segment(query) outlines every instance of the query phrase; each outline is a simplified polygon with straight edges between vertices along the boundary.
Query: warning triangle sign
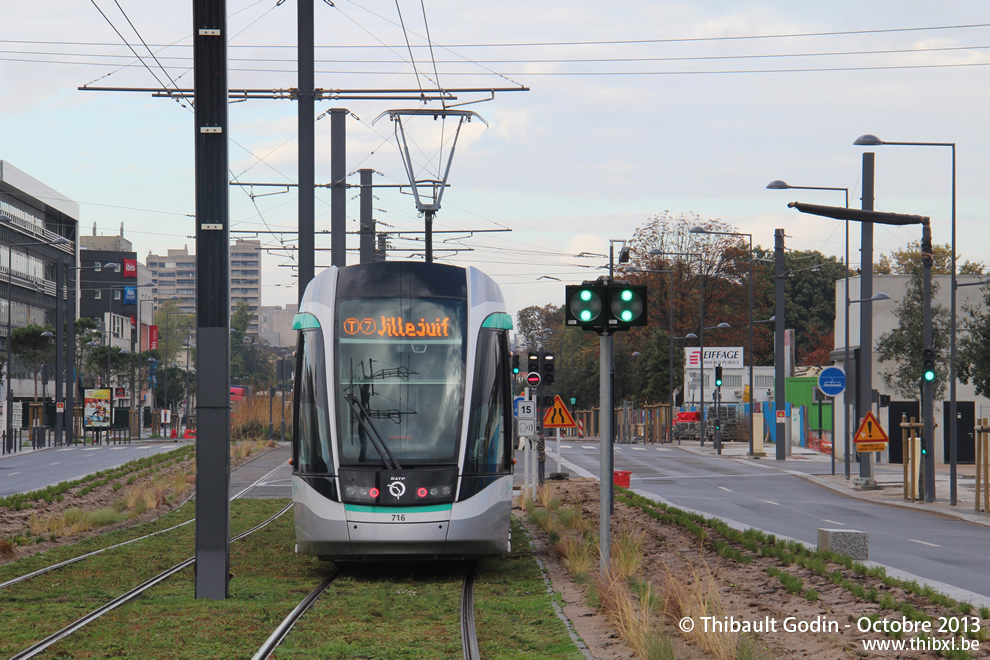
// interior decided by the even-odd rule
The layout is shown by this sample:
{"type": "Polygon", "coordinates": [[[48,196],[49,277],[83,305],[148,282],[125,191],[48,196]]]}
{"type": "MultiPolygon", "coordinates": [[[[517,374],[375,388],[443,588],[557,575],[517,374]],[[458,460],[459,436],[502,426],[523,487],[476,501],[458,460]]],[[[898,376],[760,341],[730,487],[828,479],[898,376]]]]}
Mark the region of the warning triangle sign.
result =
{"type": "Polygon", "coordinates": [[[888,442],[889,438],[872,411],[868,411],[862,421],[854,437],[854,443],[888,442]]]}
{"type": "Polygon", "coordinates": [[[574,420],[560,396],[556,395],[554,398],[554,405],[550,408],[546,410],[543,420],[543,424],[544,428],[572,428],[577,426],[574,420]]]}

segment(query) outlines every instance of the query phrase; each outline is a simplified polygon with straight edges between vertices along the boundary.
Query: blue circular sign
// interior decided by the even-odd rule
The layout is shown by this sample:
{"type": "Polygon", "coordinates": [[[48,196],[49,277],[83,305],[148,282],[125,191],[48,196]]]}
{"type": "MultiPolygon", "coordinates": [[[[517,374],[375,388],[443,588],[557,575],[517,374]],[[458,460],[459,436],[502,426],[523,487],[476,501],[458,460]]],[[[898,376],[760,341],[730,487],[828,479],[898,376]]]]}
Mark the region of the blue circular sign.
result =
{"type": "Polygon", "coordinates": [[[818,379],[818,387],[826,396],[833,397],[843,392],[846,385],[846,376],[844,371],[837,367],[827,367],[820,372],[818,379]]]}

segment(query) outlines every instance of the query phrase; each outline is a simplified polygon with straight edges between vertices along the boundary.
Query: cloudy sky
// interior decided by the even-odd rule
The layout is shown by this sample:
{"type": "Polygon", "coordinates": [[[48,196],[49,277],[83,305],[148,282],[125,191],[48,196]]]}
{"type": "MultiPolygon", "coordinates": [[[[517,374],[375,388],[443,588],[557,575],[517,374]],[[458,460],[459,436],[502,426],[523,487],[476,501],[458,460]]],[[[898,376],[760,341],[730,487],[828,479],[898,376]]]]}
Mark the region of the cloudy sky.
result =
{"type": "MultiPolygon", "coordinates": [[[[990,263],[987,109],[990,105],[990,4],[982,1],[853,0],[807,3],[764,0],[505,2],[316,0],[317,87],[348,89],[529,87],[468,106],[489,123],[473,122],[462,131],[436,228],[465,232],[445,235],[460,252],[437,252],[438,259],[484,269],[501,284],[511,309],[563,300],[563,285],[596,275],[601,258],[574,258],[579,252],[607,253],[610,239],[628,239],[657,212],[692,213],[729,222],[764,246],[772,246],[774,228],[785,228],[788,248],[844,253],[842,223],[799,214],[785,207],[790,200],[842,205],[842,193],[765,190],[773,178],[797,185],[849,188],[851,205],[859,206],[862,149],[851,144],[861,134],[872,133],[887,141],[957,142],[958,251],[960,258],[990,263]]],[[[192,88],[192,1],[155,3],[132,0],[43,0],[33,3],[4,3],[0,14],[0,157],[81,204],[83,234],[124,232],[140,255],[193,244],[193,115],[188,105],[146,93],[79,91],[78,87],[192,88]]],[[[289,89],[295,86],[295,0],[227,0],[231,88],[289,89]]],[[[876,210],[931,215],[936,243],[949,243],[952,153],[948,148],[877,146],[876,210]]],[[[280,183],[296,181],[296,107],[289,100],[251,100],[230,105],[230,170],[241,183],[280,183]]],[[[348,172],[373,167],[378,184],[404,183],[405,175],[389,120],[372,121],[386,109],[417,107],[412,101],[322,101],[316,109],[348,108],[348,172]]],[[[297,205],[295,190],[251,198],[245,188],[231,188],[231,229],[246,231],[294,231],[297,205]]],[[[259,235],[272,252],[264,256],[263,304],[294,302],[293,255],[276,249],[295,237],[259,235]]],[[[406,125],[422,177],[446,163],[437,157],[454,124],[421,119],[406,125]]],[[[377,219],[394,231],[422,229],[411,197],[383,187],[375,204],[377,219]]],[[[317,119],[317,182],[329,182],[329,116],[317,119]]],[[[918,237],[915,228],[877,228],[876,250],[891,251],[918,237]]],[[[418,244],[397,236],[391,258],[421,258],[418,244]]],[[[317,228],[329,230],[329,192],[317,192],[317,228]]],[[[357,193],[348,204],[348,231],[357,230],[357,193]]],[[[851,262],[858,264],[858,233],[854,232],[851,262]]],[[[329,252],[320,252],[316,264],[329,264],[329,252]]],[[[459,102],[486,98],[463,93],[459,102]]]]}

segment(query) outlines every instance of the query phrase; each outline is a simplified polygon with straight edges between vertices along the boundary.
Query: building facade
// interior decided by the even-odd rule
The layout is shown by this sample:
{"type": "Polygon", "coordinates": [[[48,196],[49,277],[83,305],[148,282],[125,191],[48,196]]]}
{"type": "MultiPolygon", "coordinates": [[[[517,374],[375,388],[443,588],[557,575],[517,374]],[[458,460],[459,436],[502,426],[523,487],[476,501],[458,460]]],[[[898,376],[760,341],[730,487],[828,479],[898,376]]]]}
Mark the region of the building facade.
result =
{"type": "MultiPolygon", "coordinates": [[[[64,265],[63,277],[76,266],[79,211],[78,204],[5,161],[0,161],[0,273],[3,279],[0,287],[0,346],[6,355],[12,330],[32,324],[56,326],[56,286],[58,263],[64,265]]],[[[8,383],[12,386],[14,400],[34,397],[35,375],[15,358],[9,367],[12,378],[3,378],[3,396],[6,400],[8,383]]],[[[63,309],[68,313],[70,296],[65,296],[63,309]]],[[[2,428],[7,426],[5,406],[0,406],[4,416],[2,428]]],[[[15,406],[15,424],[18,416],[19,406],[15,406]]]]}

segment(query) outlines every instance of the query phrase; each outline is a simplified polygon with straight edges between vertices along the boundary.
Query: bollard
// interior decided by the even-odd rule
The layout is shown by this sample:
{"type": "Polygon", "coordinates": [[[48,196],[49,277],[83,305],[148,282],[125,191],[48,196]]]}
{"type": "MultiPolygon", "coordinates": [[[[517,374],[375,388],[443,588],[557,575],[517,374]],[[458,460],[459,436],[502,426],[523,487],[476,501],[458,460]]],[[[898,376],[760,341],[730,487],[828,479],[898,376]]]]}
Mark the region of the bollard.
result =
{"type": "Polygon", "coordinates": [[[976,512],[990,513],[990,447],[988,441],[990,437],[990,429],[987,418],[981,418],[975,429],[977,433],[976,447],[974,508],[976,512]],[[981,496],[983,500],[983,505],[981,509],[981,496]]]}

